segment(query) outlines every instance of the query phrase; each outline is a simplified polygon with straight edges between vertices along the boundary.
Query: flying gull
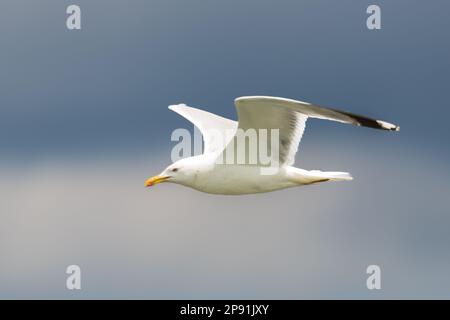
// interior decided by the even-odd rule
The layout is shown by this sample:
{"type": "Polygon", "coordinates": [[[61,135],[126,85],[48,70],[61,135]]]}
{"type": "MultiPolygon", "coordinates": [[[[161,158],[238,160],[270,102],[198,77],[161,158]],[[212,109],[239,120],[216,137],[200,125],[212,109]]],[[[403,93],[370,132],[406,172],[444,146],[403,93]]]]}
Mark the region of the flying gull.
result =
{"type": "Polygon", "coordinates": [[[325,172],[317,170],[310,171],[294,167],[295,156],[308,118],[323,119],[389,131],[399,131],[399,127],[390,123],[334,109],[322,107],[308,103],[284,98],[261,96],[248,96],[234,99],[238,117],[238,122],[198,109],[181,104],[168,107],[193,123],[202,133],[204,145],[203,154],[179,160],[170,165],[158,175],[149,179],[144,183],[147,187],[163,182],[177,183],[204,192],[214,194],[237,195],[267,192],[296,186],[309,185],[320,182],[353,180],[348,172],[325,172]],[[264,162],[258,157],[256,161],[250,162],[251,150],[261,150],[262,141],[272,152],[267,152],[269,162],[264,162]],[[256,140],[252,143],[258,147],[252,148],[250,140],[243,148],[238,148],[241,143],[253,135],[244,134],[254,129],[256,140]],[[245,160],[240,162],[235,159],[240,157],[245,160]],[[268,138],[270,132],[276,133],[268,138]],[[240,138],[242,131],[245,139],[240,138]],[[257,134],[263,131],[266,135],[257,134]],[[272,136],[279,138],[273,141],[272,136]]]}

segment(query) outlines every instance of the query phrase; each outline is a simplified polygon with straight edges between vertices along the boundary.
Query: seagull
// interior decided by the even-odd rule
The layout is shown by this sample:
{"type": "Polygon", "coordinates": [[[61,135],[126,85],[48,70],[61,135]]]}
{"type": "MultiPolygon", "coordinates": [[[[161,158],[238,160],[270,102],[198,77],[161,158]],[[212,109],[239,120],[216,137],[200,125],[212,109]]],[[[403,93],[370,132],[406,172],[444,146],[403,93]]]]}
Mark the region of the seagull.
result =
{"type": "MultiPolygon", "coordinates": [[[[234,99],[237,112],[238,122],[198,109],[190,107],[184,104],[172,105],[168,107],[194,124],[202,133],[204,149],[202,154],[181,159],[171,164],[159,174],[147,180],[144,186],[149,187],[164,182],[171,182],[212,194],[235,195],[250,194],[268,192],[296,186],[301,186],[330,181],[346,181],[354,179],[348,172],[334,172],[315,170],[310,171],[294,167],[295,156],[308,118],[326,119],[343,123],[390,131],[399,131],[400,127],[382,120],[377,120],[347,112],[323,107],[300,101],[285,98],[265,96],[247,96],[234,99]],[[224,163],[225,153],[237,150],[238,131],[255,130],[265,130],[277,130],[278,140],[269,144],[279,147],[269,156],[275,159],[270,166],[276,169],[271,172],[264,172],[263,169],[268,169],[268,165],[260,160],[250,163],[247,158],[241,163],[234,161],[224,163]]],[[[250,147],[247,143],[242,150],[248,155],[250,147]]],[[[262,141],[262,135],[256,137],[258,142],[262,141]]]]}

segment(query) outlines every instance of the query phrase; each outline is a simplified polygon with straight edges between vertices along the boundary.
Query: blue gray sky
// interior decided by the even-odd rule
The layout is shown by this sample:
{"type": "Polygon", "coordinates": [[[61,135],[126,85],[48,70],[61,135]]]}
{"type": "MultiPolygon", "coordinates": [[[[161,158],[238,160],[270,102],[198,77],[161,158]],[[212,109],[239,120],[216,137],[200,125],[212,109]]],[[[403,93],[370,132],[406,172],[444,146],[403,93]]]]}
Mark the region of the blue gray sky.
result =
{"type": "Polygon", "coordinates": [[[450,191],[448,103],[450,64],[448,1],[367,1],[345,0],[275,1],[271,0],[227,1],[174,0],[156,1],[14,1],[10,0],[0,3],[1,66],[0,93],[0,297],[9,298],[449,298],[450,236],[450,207],[446,198],[450,191]],[[170,163],[171,133],[176,128],[193,126],[166,108],[169,104],[184,103],[235,119],[234,98],[245,95],[272,95],[302,100],[387,120],[402,126],[398,134],[315,120],[309,121],[297,158],[297,165],[307,169],[350,171],[356,179],[349,183],[324,184],[260,195],[233,197],[207,195],[174,185],[159,185],[152,190],[143,189],[143,181],[170,163]],[[76,263],[82,268],[83,290],[76,292],[65,290],[65,267],[76,263]],[[382,290],[374,292],[365,288],[365,267],[377,263],[382,269],[382,290]],[[66,6],[76,3],[82,8],[82,30],[70,31],[65,27],[66,6]],[[382,9],[382,30],[368,31],[365,22],[367,5],[377,3],[382,9]]]}

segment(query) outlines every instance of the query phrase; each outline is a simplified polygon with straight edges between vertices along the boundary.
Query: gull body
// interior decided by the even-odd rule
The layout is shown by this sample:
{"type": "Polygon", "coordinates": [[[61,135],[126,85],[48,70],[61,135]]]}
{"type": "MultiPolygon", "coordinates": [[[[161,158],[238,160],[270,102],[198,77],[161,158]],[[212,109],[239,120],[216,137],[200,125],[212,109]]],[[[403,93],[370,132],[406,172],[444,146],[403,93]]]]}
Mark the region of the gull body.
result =
{"type": "Polygon", "coordinates": [[[352,178],[346,173],[339,173],[323,172],[315,170],[310,171],[290,166],[281,166],[275,174],[267,175],[262,175],[259,166],[255,165],[239,165],[217,164],[216,158],[209,155],[200,155],[183,159],[176,162],[157,176],[160,177],[170,176],[167,182],[175,183],[207,193],[216,194],[235,195],[268,192],[296,186],[305,185],[331,180],[351,180],[352,178]],[[171,171],[174,168],[179,168],[175,173],[171,171]]]}
{"type": "Polygon", "coordinates": [[[161,182],[170,182],[180,184],[206,193],[232,195],[249,194],[267,192],[291,187],[311,184],[328,181],[344,181],[353,180],[348,172],[324,172],[317,170],[310,171],[293,167],[296,152],[305,127],[307,117],[331,120],[379,129],[393,131],[398,131],[399,127],[386,122],[332,109],[325,108],[294,100],[274,97],[253,96],[237,98],[235,104],[238,112],[239,122],[227,119],[202,110],[189,107],[183,104],[168,107],[183,116],[199,128],[202,133],[205,146],[203,154],[179,160],[170,165],[162,172],[146,181],[145,186],[151,186],[161,182]],[[235,135],[228,135],[225,141],[221,141],[211,134],[211,130],[223,132],[228,131],[235,132],[239,129],[278,129],[281,142],[276,170],[270,174],[262,174],[263,165],[259,163],[253,164],[246,163],[240,164],[234,163],[230,164],[219,161],[225,152],[233,146],[232,141],[237,139],[235,135]]]}

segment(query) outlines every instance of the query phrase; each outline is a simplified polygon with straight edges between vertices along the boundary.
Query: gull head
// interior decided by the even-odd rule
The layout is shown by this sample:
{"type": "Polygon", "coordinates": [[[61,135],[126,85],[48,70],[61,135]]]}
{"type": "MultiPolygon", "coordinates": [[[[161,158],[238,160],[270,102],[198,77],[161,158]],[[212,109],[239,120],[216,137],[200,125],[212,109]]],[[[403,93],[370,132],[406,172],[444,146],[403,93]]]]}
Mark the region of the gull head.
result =
{"type": "Polygon", "coordinates": [[[190,185],[190,182],[194,180],[196,175],[198,172],[198,165],[199,165],[197,161],[193,161],[195,157],[192,157],[179,160],[170,165],[159,174],[150,178],[146,180],[145,185],[147,187],[153,186],[159,183],[165,182],[169,182],[181,184],[186,185],[190,185]]]}

